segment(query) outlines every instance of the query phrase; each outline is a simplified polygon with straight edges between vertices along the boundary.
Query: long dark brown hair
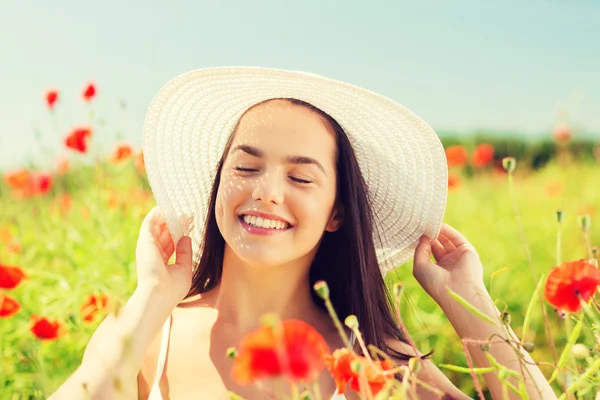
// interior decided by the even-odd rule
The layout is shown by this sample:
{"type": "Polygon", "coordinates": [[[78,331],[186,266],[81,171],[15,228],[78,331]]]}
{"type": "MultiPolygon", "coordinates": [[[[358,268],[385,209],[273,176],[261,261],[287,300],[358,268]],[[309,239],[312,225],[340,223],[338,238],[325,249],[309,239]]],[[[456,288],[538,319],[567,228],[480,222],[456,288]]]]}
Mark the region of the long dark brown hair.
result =
{"type": "MultiPolygon", "coordinates": [[[[323,280],[329,284],[331,302],[341,320],[352,313],[357,317],[365,342],[373,345],[395,358],[406,360],[411,356],[397,351],[386,344],[386,339],[394,338],[408,344],[393,314],[393,302],[380,271],[375,251],[373,216],[365,183],[352,147],[345,132],[335,119],[321,110],[306,102],[296,99],[284,98],[292,104],[307,108],[316,113],[326,121],[336,138],[337,200],[343,207],[343,223],[336,232],[325,232],[310,269],[309,276],[311,287],[316,281],[323,280]]],[[[191,288],[188,297],[209,291],[217,285],[221,278],[225,241],[217,226],[215,214],[215,208],[222,168],[237,128],[236,125],[217,167],[216,176],[211,191],[202,247],[201,258],[193,276],[191,288]]],[[[313,300],[317,305],[325,310],[324,302],[312,290],[313,300]]],[[[274,98],[250,107],[255,107],[274,98]]]]}

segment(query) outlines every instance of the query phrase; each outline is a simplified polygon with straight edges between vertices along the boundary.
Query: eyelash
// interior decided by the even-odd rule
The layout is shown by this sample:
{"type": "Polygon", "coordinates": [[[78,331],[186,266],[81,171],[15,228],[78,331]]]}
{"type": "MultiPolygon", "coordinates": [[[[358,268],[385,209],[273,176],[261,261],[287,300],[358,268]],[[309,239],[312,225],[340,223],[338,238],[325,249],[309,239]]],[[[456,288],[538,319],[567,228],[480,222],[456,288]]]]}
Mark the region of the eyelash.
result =
{"type": "MultiPolygon", "coordinates": [[[[294,182],[305,185],[312,183],[312,181],[301,179],[296,178],[291,176],[288,177],[294,182]]],[[[241,172],[249,173],[252,172],[257,172],[258,170],[250,168],[236,167],[234,167],[234,170],[241,172]]]]}

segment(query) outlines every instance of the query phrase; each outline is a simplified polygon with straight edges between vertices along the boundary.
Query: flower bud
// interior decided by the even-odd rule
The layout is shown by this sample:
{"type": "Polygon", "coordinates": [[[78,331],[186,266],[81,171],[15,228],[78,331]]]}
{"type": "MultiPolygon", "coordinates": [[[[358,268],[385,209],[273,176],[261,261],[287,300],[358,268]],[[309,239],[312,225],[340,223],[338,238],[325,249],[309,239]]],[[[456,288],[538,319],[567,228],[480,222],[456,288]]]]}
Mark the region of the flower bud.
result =
{"type": "Polygon", "coordinates": [[[563,222],[564,218],[564,211],[560,209],[556,211],[556,219],[559,224],[561,224],[563,222]]]}
{"type": "Polygon", "coordinates": [[[484,344],[480,345],[480,349],[484,352],[486,352],[490,351],[490,345],[486,343],[487,344],[484,344]]]}
{"type": "Polygon", "coordinates": [[[320,280],[315,283],[313,287],[315,291],[316,291],[320,298],[324,299],[324,300],[329,298],[329,290],[328,286],[326,282],[322,280],[320,280]]]}
{"type": "Polygon", "coordinates": [[[360,374],[362,371],[363,367],[362,363],[360,359],[355,359],[351,361],[350,366],[351,369],[353,373],[360,374]]]}
{"type": "Polygon", "coordinates": [[[300,394],[300,399],[303,400],[313,400],[313,398],[310,392],[306,391],[305,391],[300,394]]]}
{"type": "Polygon", "coordinates": [[[408,364],[410,371],[411,371],[415,374],[417,374],[419,373],[421,368],[421,364],[419,358],[415,357],[411,357],[408,364]]]}
{"type": "Polygon", "coordinates": [[[587,213],[586,215],[580,216],[578,219],[579,226],[582,232],[589,232],[591,225],[591,218],[587,213]]]}
{"type": "Polygon", "coordinates": [[[351,329],[358,329],[359,325],[357,318],[355,315],[349,315],[345,320],[344,322],[346,326],[347,326],[351,329]]]}
{"type": "Polygon", "coordinates": [[[600,247],[596,245],[592,247],[592,254],[593,258],[597,259],[600,258],[600,247]]]}
{"type": "Polygon", "coordinates": [[[403,293],[404,287],[402,283],[400,282],[396,282],[393,286],[393,292],[396,299],[400,299],[403,293]]]}
{"type": "Polygon", "coordinates": [[[511,317],[509,313],[507,312],[503,312],[501,317],[502,321],[505,325],[510,325],[511,321],[511,317]]]}
{"type": "Polygon", "coordinates": [[[502,159],[502,164],[504,168],[508,173],[513,173],[516,168],[516,159],[513,157],[506,157],[502,159]]]}
{"type": "Polygon", "coordinates": [[[571,351],[575,359],[580,360],[584,360],[588,357],[590,356],[590,351],[584,344],[578,343],[572,347],[571,351]]]}
{"type": "Polygon", "coordinates": [[[507,376],[507,374],[506,369],[500,369],[498,372],[497,376],[500,381],[502,382],[506,380],[507,376]]]}
{"type": "Polygon", "coordinates": [[[237,350],[233,347],[231,347],[226,350],[226,355],[229,359],[233,359],[236,357],[237,353],[237,350]]]}
{"type": "Polygon", "coordinates": [[[531,342],[524,342],[523,344],[523,348],[529,353],[533,352],[535,348],[535,344],[531,342]]]}

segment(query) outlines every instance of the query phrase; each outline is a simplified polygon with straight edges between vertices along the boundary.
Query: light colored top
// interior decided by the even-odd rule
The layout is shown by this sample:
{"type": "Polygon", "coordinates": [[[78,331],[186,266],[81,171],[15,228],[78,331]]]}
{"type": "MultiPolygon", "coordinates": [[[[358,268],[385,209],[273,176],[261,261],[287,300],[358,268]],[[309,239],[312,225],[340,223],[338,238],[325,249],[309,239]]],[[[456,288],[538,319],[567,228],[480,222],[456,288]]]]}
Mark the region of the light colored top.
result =
{"type": "MultiPolygon", "coordinates": [[[[167,356],[169,342],[171,323],[171,316],[169,316],[163,326],[162,331],[161,344],[155,377],[148,400],[163,400],[159,385],[160,380],[163,374],[167,356]]],[[[347,398],[342,394],[338,394],[336,389],[336,393],[331,398],[331,400],[344,400],[347,398]]],[[[355,338],[353,332],[351,332],[350,340],[354,345],[355,338]]]]}

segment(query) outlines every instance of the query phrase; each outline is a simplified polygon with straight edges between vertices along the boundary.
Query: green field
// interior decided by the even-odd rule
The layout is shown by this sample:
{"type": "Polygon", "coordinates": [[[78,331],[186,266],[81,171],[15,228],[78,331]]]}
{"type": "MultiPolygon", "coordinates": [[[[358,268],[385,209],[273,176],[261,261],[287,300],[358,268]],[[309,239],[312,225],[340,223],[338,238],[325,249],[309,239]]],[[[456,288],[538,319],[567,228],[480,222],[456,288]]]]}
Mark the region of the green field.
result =
{"type": "MultiPolygon", "coordinates": [[[[90,324],[83,323],[79,307],[89,294],[103,293],[125,302],[136,286],[135,247],[140,224],[144,216],[154,205],[145,176],[137,171],[131,162],[117,164],[105,163],[94,166],[75,165],[65,176],[56,176],[52,191],[46,195],[23,199],[15,197],[5,183],[0,183],[0,226],[13,238],[0,243],[0,264],[21,266],[28,276],[17,288],[5,292],[19,301],[22,307],[15,316],[0,319],[1,362],[0,367],[0,399],[45,398],[70,375],[79,363],[86,344],[101,318],[90,324]],[[32,314],[61,320],[66,332],[56,340],[41,341],[30,332],[32,314]]],[[[517,167],[514,179],[514,197],[519,217],[518,221],[514,209],[507,175],[485,171],[463,175],[459,187],[450,191],[444,221],[461,231],[478,249],[485,269],[486,283],[500,310],[506,309],[512,315],[512,327],[520,337],[524,318],[536,284],[526,254],[526,246],[531,253],[535,275],[540,276],[556,265],[557,224],[555,214],[557,209],[564,210],[561,253],[563,261],[587,258],[585,239],[578,225],[578,217],[586,213],[592,217],[591,244],[600,245],[600,225],[595,223],[600,211],[600,165],[589,160],[561,166],[552,161],[537,171],[517,167]],[[519,220],[524,234],[525,243],[519,232],[519,220]]],[[[412,278],[411,265],[406,263],[388,276],[390,283],[401,279],[406,288],[401,313],[421,351],[435,350],[433,357],[434,362],[466,366],[460,340],[440,310],[412,278]]],[[[565,381],[569,385],[599,357],[599,344],[593,336],[590,323],[586,323],[578,341],[593,350],[589,359],[578,361],[568,359],[565,371],[555,389],[560,394],[565,381]]],[[[531,327],[526,340],[536,343],[532,357],[539,362],[556,363],[547,339],[540,304],[536,303],[531,316],[531,327]]],[[[561,354],[567,341],[566,319],[560,318],[550,305],[545,305],[557,354],[561,354]]],[[[472,397],[476,397],[470,375],[445,371],[453,382],[472,397]]],[[[594,398],[592,391],[580,392],[580,399],[594,398]]],[[[555,367],[543,366],[542,370],[549,376],[555,367]]],[[[592,380],[581,386],[591,389],[592,380]]]]}

